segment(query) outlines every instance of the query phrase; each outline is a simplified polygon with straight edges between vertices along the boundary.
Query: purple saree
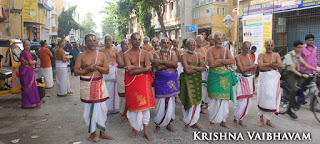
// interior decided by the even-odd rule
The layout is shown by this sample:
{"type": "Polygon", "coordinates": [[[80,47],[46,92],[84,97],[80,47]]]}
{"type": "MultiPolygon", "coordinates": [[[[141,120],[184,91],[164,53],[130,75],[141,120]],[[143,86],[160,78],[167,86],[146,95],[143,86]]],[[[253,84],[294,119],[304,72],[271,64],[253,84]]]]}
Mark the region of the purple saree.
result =
{"type": "Polygon", "coordinates": [[[19,73],[20,81],[22,87],[21,88],[22,94],[21,92],[22,98],[21,108],[31,108],[40,107],[41,105],[40,97],[38,91],[35,79],[35,70],[34,66],[29,65],[28,60],[33,60],[31,55],[30,53],[26,51],[22,51],[20,55],[20,59],[21,65],[19,69],[19,73]]]}

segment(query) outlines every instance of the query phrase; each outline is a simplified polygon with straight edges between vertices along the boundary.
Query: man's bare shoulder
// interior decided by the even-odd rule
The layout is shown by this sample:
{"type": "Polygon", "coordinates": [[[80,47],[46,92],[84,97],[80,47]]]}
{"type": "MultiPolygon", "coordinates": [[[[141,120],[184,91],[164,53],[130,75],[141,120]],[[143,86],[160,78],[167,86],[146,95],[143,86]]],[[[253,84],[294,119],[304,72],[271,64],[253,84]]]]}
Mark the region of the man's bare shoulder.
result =
{"type": "Polygon", "coordinates": [[[264,57],[265,53],[261,53],[258,55],[258,59],[260,57],[264,57]]]}
{"type": "Polygon", "coordinates": [[[236,56],[235,57],[236,60],[241,58],[240,55],[240,54],[236,56]]]}
{"type": "Polygon", "coordinates": [[[210,52],[214,52],[216,48],[215,47],[212,47],[208,48],[207,52],[209,53],[210,52]]]}
{"type": "Polygon", "coordinates": [[[115,47],[113,47],[112,50],[116,52],[118,52],[118,49],[115,47]]]}
{"type": "Polygon", "coordinates": [[[181,57],[185,57],[189,55],[187,53],[183,53],[182,52],[181,57]]]}
{"type": "Polygon", "coordinates": [[[78,59],[78,57],[81,58],[85,56],[86,54],[86,52],[82,52],[84,53],[79,53],[77,57],[78,59]]]}
{"type": "Polygon", "coordinates": [[[140,49],[142,54],[148,54],[148,51],[143,49],[140,49]]]}
{"type": "Polygon", "coordinates": [[[98,51],[98,55],[101,56],[106,57],[106,54],[100,51],[98,51]]]}
{"type": "Polygon", "coordinates": [[[277,57],[281,57],[278,53],[274,53],[275,56],[277,57]]]}
{"type": "Polygon", "coordinates": [[[121,51],[119,51],[115,54],[120,55],[125,54],[121,51]]]}
{"type": "Polygon", "coordinates": [[[124,51],[124,55],[129,55],[133,52],[132,49],[128,49],[125,53],[124,51]]]}

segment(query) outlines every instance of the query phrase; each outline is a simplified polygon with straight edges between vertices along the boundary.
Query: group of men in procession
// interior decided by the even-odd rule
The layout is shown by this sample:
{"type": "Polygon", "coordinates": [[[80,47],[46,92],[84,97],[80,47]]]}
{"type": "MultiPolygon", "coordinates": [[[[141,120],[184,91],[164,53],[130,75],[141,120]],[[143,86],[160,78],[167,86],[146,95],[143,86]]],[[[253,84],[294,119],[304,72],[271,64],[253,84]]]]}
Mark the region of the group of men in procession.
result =
{"type": "MultiPolygon", "coordinates": [[[[229,101],[237,100],[234,112],[234,128],[239,124],[246,128],[243,118],[249,113],[255,88],[254,83],[254,73],[257,67],[260,66],[258,97],[258,104],[260,120],[258,126],[263,127],[264,123],[264,116],[267,120],[265,124],[275,127],[270,121],[273,114],[278,114],[279,105],[281,97],[280,86],[280,74],[277,70],[283,67],[280,55],[273,52],[274,44],[273,40],[265,40],[265,47],[266,51],[258,55],[258,64],[255,64],[250,52],[251,42],[244,42],[241,48],[241,54],[235,57],[237,68],[236,72],[231,71],[228,66],[234,64],[234,59],[229,49],[223,46],[223,33],[215,32],[206,39],[206,35],[198,35],[195,40],[190,38],[184,41],[183,46],[184,50],[179,49],[179,40],[171,41],[167,38],[158,39],[154,37],[149,45],[150,40],[147,36],[143,39],[144,43],[141,47],[141,37],[139,33],[133,33],[130,38],[121,41],[120,51],[112,45],[112,39],[110,35],[105,36],[105,47],[97,51],[97,39],[92,33],[85,36],[86,51],[78,55],[74,67],[74,75],[80,75],[80,92],[81,100],[85,105],[83,116],[91,134],[87,140],[100,141],[94,132],[99,129],[101,138],[108,139],[114,138],[105,134],[105,124],[107,117],[107,113],[115,113],[119,111],[124,118],[124,122],[128,120],[132,128],[131,138],[135,138],[138,132],[144,130],[144,136],[150,141],[154,139],[147,130],[150,119],[150,109],[155,108],[154,118],[156,134],[160,132],[161,127],[165,127],[170,131],[175,132],[172,122],[175,118],[175,103],[180,100],[182,104],[184,131],[188,131],[190,126],[199,129],[203,129],[197,124],[201,112],[206,113],[205,108],[207,108],[210,122],[209,129],[215,130],[217,123],[226,128],[231,128],[226,121],[229,111],[229,101]],[[233,86],[236,86],[236,96],[233,95],[233,86]]],[[[317,70],[311,67],[306,64],[308,69],[317,70]]],[[[65,58],[61,58],[61,62],[66,62],[65,58]]]]}

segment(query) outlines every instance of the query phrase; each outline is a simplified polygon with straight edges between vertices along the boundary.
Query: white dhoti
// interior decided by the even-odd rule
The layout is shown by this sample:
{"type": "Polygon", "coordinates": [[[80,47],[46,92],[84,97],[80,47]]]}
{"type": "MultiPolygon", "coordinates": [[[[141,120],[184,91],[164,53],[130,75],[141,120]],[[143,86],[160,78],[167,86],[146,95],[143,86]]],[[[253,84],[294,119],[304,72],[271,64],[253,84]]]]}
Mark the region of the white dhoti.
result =
{"type": "Polygon", "coordinates": [[[196,105],[192,105],[192,107],[188,110],[186,111],[183,106],[183,109],[182,107],[183,116],[183,120],[186,126],[191,126],[197,123],[199,119],[200,115],[201,107],[200,109],[201,105],[202,104],[198,104],[196,105]]]}
{"type": "Polygon", "coordinates": [[[205,103],[209,103],[210,99],[208,96],[207,85],[206,86],[207,78],[207,72],[206,71],[202,71],[201,73],[202,77],[202,93],[201,100],[205,103]]]}
{"type": "Polygon", "coordinates": [[[149,109],[147,110],[137,112],[133,112],[127,111],[127,117],[130,123],[131,127],[135,129],[137,131],[142,131],[143,129],[143,125],[148,125],[150,120],[150,111],[149,109]]]}
{"type": "Polygon", "coordinates": [[[107,115],[106,114],[108,111],[108,109],[104,101],[99,103],[84,103],[84,112],[83,117],[87,126],[89,127],[88,132],[91,133],[95,132],[97,128],[102,131],[104,132],[105,130],[105,123],[107,119],[107,115]]]}
{"type": "Polygon", "coordinates": [[[177,64],[177,68],[178,78],[180,78],[180,74],[181,74],[183,70],[182,71],[183,67],[181,62],[178,62],[177,64]]]}
{"type": "Polygon", "coordinates": [[[118,93],[125,93],[124,79],[125,75],[125,69],[121,68],[118,68],[117,71],[117,75],[116,79],[117,83],[117,87],[118,93]]]}
{"type": "Polygon", "coordinates": [[[155,115],[154,120],[156,125],[159,126],[166,126],[172,121],[175,119],[175,97],[171,97],[167,98],[155,98],[155,115]]]}
{"type": "MultiPolygon", "coordinates": [[[[125,69],[121,68],[118,68],[117,71],[117,87],[118,93],[123,94],[125,93],[124,79],[125,75],[125,69]]],[[[125,111],[126,107],[126,101],[125,97],[120,97],[119,95],[120,100],[120,104],[119,105],[120,109],[120,113],[122,116],[126,115],[125,111]]]]}
{"type": "Polygon", "coordinates": [[[107,100],[106,103],[110,112],[110,113],[114,113],[119,111],[119,104],[120,102],[117,89],[117,70],[117,65],[113,65],[109,64],[109,74],[105,74],[103,75],[105,80],[106,86],[108,90],[110,99],[107,100]]]}
{"type": "Polygon", "coordinates": [[[120,113],[122,116],[126,115],[125,111],[126,107],[126,98],[124,97],[120,97],[120,113]]]}
{"type": "Polygon", "coordinates": [[[228,117],[229,109],[228,104],[229,100],[223,99],[211,99],[208,105],[208,107],[209,119],[211,123],[217,123],[226,122],[226,118],[228,117]]]}
{"type": "Polygon", "coordinates": [[[39,68],[38,75],[39,73],[39,78],[42,77],[44,77],[45,84],[45,88],[50,88],[54,86],[53,75],[52,71],[52,67],[48,67],[50,68],[39,68]]]}
{"type": "Polygon", "coordinates": [[[243,119],[245,115],[247,115],[250,109],[251,105],[251,100],[253,96],[253,85],[254,75],[250,74],[252,75],[243,74],[238,76],[238,82],[236,86],[237,97],[237,101],[236,105],[234,109],[234,119],[237,120],[241,120],[243,119]]]}
{"type": "Polygon", "coordinates": [[[257,98],[257,102],[259,110],[258,115],[260,116],[264,115],[263,116],[269,120],[271,120],[273,114],[278,115],[279,110],[279,106],[281,98],[280,84],[280,80],[281,74],[277,71],[271,70],[273,71],[261,72],[259,73],[258,86],[257,98]]]}
{"type": "Polygon", "coordinates": [[[66,95],[72,92],[70,85],[69,75],[68,68],[68,64],[67,62],[63,62],[58,60],[56,60],[56,87],[57,95],[63,96],[61,95],[66,95]]]}
{"type": "Polygon", "coordinates": [[[242,98],[244,99],[237,100],[237,103],[234,110],[234,119],[237,120],[242,120],[244,117],[245,116],[247,115],[251,107],[251,102],[252,98],[242,98]]]}

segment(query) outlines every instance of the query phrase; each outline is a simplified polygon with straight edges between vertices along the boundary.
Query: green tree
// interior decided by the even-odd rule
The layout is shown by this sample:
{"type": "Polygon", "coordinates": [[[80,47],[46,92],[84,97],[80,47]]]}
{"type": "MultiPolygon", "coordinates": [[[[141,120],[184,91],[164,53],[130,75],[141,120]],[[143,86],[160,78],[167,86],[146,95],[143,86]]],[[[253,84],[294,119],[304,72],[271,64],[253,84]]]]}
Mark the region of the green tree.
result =
{"type": "Polygon", "coordinates": [[[80,29],[80,25],[73,19],[73,14],[76,8],[76,6],[72,6],[67,10],[65,12],[64,8],[63,10],[59,16],[58,19],[59,24],[58,25],[58,37],[64,38],[66,36],[70,34],[68,33],[72,30],[70,29],[80,29]]]}
{"type": "Polygon", "coordinates": [[[163,19],[165,12],[165,8],[166,4],[170,1],[168,0],[130,0],[134,3],[141,6],[142,5],[150,6],[151,7],[156,11],[161,28],[161,30],[165,37],[167,37],[165,26],[163,20],[163,19]]]}
{"type": "Polygon", "coordinates": [[[82,27],[80,34],[81,32],[81,36],[85,36],[85,35],[90,33],[94,34],[98,36],[98,33],[95,32],[96,27],[96,23],[93,20],[93,16],[91,12],[89,12],[85,14],[85,17],[81,24],[81,29],[82,27]]]}
{"type": "Polygon", "coordinates": [[[153,26],[151,26],[152,14],[151,12],[152,8],[152,7],[146,4],[142,3],[138,3],[139,13],[138,12],[138,17],[140,24],[143,29],[145,35],[151,38],[154,37],[155,33],[155,30],[153,26]]]}
{"type": "Polygon", "coordinates": [[[107,14],[110,20],[112,18],[117,29],[119,33],[118,34],[116,37],[117,41],[118,40],[125,38],[128,33],[129,29],[128,29],[131,22],[131,20],[130,16],[135,8],[136,9],[137,9],[137,5],[133,4],[130,0],[119,0],[115,2],[106,2],[107,4],[104,11],[102,11],[102,12],[107,14]]]}
{"type": "Polygon", "coordinates": [[[115,39],[116,39],[115,30],[116,32],[116,25],[113,17],[107,17],[107,18],[103,20],[101,25],[102,29],[102,36],[106,36],[104,35],[109,34],[115,39]]]}

